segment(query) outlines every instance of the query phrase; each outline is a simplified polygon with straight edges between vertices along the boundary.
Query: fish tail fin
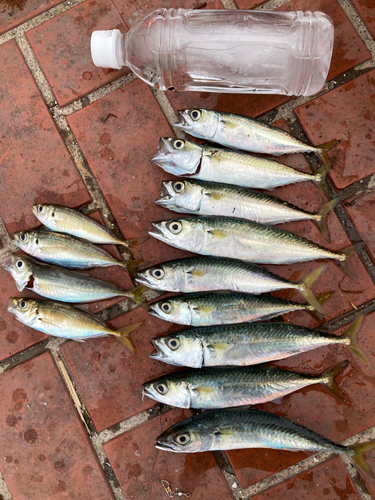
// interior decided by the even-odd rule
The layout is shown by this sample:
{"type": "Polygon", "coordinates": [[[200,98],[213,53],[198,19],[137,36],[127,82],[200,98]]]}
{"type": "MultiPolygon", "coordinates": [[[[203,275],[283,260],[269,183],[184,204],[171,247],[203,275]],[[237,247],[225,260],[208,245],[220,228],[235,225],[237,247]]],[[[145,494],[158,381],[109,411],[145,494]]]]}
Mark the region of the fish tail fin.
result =
{"type": "Polygon", "coordinates": [[[143,322],[139,322],[128,325],[117,330],[119,340],[128,348],[130,352],[134,353],[134,347],[130,339],[129,338],[129,334],[136,329],[141,326],[144,322],[142,321],[143,322]]]}
{"type": "Polygon", "coordinates": [[[129,248],[133,248],[143,243],[149,239],[149,237],[140,237],[142,238],[138,238],[125,240],[119,243],[121,245],[123,245],[129,248]]]}
{"type": "Polygon", "coordinates": [[[348,446],[348,453],[352,458],[356,465],[364,472],[371,477],[375,479],[375,473],[373,472],[365,461],[363,455],[375,447],[375,441],[369,441],[369,442],[348,446]],[[354,454],[350,453],[350,451],[354,451],[354,454]]]}
{"type": "Polygon", "coordinates": [[[127,297],[134,301],[136,304],[140,305],[144,302],[142,298],[142,294],[149,289],[144,285],[140,285],[128,291],[124,291],[123,296],[127,297]]]}
{"type": "Polygon", "coordinates": [[[325,269],[328,266],[324,265],[313,271],[297,283],[302,286],[299,290],[301,294],[309,304],[311,304],[314,308],[317,311],[321,314],[323,313],[321,305],[314,295],[312,291],[312,287],[314,283],[325,269]]]}
{"type": "Polygon", "coordinates": [[[322,153],[326,152],[333,148],[335,146],[341,141],[335,139],[324,143],[323,143],[317,146],[317,147],[320,151],[318,152],[322,153]]]}
{"type": "Polygon", "coordinates": [[[340,263],[343,268],[348,275],[352,275],[353,274],[353,270],[351,265],[350,262],[351,257],[356,253],[363,249],[366,244],[365,242],[359,242],[342,250],[341,253],[340,263]]]}
{"type": "Polygon", "coordinates": [[[327,221],[328,214],[333,210],[338,203],[339,203],[340,199],[338,197],[331,200],[322,206],[315,214],[317,216],[321,216],[314,220],[318,228],[326,240],[330,243],[330,238],[328,230],[327,221]]]}
{"type": "Polygon", "coordinates": [[[126,269],[131,277],[134,278],[137,276],[137,267],[145,261],[141,260],[143,259],[135,260],[131,259],[133,260],[128,260],[126,264],[126,269]]]}
{"type": "Polygon", "coordinates": [[[349,362],[348,361],[344,361],[330,368],[323,373],[321,377],[322,377],[322,384],[335,396],[344,402],[344,397],[334,379],[348,366],[349,362]]]}
{"type": "Polygon", "coordinates": [[[347,338],[350,340],[350,344],[348,347],[352,353],[364,362],[368,366],[372,367],[372,364],[366,355],[358,344],[357,335],[360,329],[364,319],[364,315],[359,315],[349,326],[342,334],[341,338],[347,338]]]}

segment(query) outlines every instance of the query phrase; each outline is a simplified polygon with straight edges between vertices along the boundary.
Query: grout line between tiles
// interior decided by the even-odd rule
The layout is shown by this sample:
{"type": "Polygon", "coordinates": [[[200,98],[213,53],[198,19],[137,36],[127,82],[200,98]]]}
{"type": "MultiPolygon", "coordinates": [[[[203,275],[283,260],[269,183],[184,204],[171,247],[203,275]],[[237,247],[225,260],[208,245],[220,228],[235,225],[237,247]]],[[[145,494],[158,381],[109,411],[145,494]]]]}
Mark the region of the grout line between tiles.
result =
{"type": "Polygon", "coordinates": [[[238,9],[237,4],[236,6],[235,0],[220,0],[221,3],[224,9],[238,9]]]}
{"type": "Polygon", "coordinates": [[[51,8],[29,20],[24,22],[1,35],[0,36],[0,45],[14,38],[18,35],[26,32],[63,13],[80,4],[86,0],[69,0],[62,3],[51,8]]]}
{"type": "Polygon", "coordinates": [[[346,455],[341,455],[340,458],[344,465],[347,471],[347,473],[350,477],[353,484],[357,492],[357,493],[361,500],[372,500],[371,496],[363,479],[358,470],[350,459],[346,455]]]}
{"type": "Polygon", "coordinates": [[[375,58],[375,43],[369,32],[366,27],[352,3],[348,0],[336,0],[341,7],[344,11],[347,17],[353,26],[358,35],[361,39],[369,52],[370,52],[373,59],[375,58]]]}
{"type": "MultiPolygon", "coordinates": [[[[13,500],[13,499],[9,490],[1,473],[0,474],[0,499],[3,500],[13,500]]],[[[5,458],[7,457],[3,457],[3,460],[7,459],[5,458]]]]}

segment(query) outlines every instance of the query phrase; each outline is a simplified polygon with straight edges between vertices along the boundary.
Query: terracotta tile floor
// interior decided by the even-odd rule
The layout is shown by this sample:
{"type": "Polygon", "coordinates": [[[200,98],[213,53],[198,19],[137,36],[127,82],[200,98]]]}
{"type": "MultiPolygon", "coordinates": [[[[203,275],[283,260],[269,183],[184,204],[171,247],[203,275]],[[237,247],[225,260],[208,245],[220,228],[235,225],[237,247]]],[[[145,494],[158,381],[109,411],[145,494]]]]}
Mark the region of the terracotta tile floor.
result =
{"type": "MultiPolygon", "coordinates": [[[[235,3],[228,0],[199,1],[71,0],[64,1],[0,0],[0,256],[14,249],[11,243],[13,232],[39,226],[30,209],[35,202],[58,203],[80,208],[127,238],[145,237],[153,221],[169,218],[170,212],[155,205],[161,181],[172,177],[147,160],[156,152],[159,136],[172,136],[173,113],[184,107],[201,107],[261,117],[315,145],[336,139],[340,142],[329,152],[333,165],[324,189],[310,182],[276,189],[273,194],[313,213],[329,199],[339,197],[342,202],[327,219],[332,242],[327,243],[312,222],[284,224],[285,228],[336,251],[361,240],[366,248],[352,259],[353,273],[350,277],[332,260],[313,289],[317,295],[335,291],[323,306],[326,329],[339,335],[360,314],[365,315],[358,342],[375,365],[375,253],[374,226],[375,146],[373,127],[375,116],[375,79],[374,2],[370,0],[295,0],[270,4],[281,10],[322,10],[331,16],[335,25],[335,44],[328,84],[320,95],[307,98],[197,93],[155,93],[144,83],[130,76],[127,67],[119,71],[96,68],[90,59],[89,40],[92,30],[116,28],[126,32],[151,11],[160,7],[209,8],[223,9],[235,3]]],[[[161,500],[168,498],[161,481],[168,481],[173,492],[190,493],[192,500],[291,499],[375,500],[375,480],[358,474],[352,463],[337,457],[271,450],[247,450],[189,455],[167,453],[154,448],[155,438],[170,425],[192,414],[188,411],[166,407],[141,396],[141,383],[174,369],[149,358],[152,337],[182,328],[152,317],[128,300],[115,299],[91,304],[90,309],[116,328],[142,320],[144,324],[131,335],[137,353],[131,355],[113,336],[80,343],[52,338],[23,326],[5,311],[10,296],[20,296],[9,274],[0,268],[0,450],[0,499],[161,500]]],[[[273,364],[285,368],[317,375],[345,358],[350,363],[338,380],[346,401],[338,401],[320,386],[313,386],[258,407],[289,418],[336,441],[375,440],[375,371],[354,357],[348,349],[339,345],[317,349],[273,364]]],[[[150,238],[137,249],[147,264],[189,255],[150,238]]],[[[90,274],[129,289],[135,285],[123,268],[91,269],[90,274]]],[[[298,281],[322,263],[267,267],[290,280],[298,281]]],[[[308,173],[318,168],[319,161],[314,155],[281,157],[282,162],[308,173]]],[[[306,312],[286,315],[283,320],[318,328],[319,321],[306,312]]],[[[261,0],[235,0],[239,9],[268,6],[261,0]]],[[[301,302],[299,293],[287,290],[274,295],[301,302]]],[[[120,248],[108,247],[116,258],[129,258],[120,248]]],[[[365,456],[370,466],[375,469],[375,450],[365,456]]]]}

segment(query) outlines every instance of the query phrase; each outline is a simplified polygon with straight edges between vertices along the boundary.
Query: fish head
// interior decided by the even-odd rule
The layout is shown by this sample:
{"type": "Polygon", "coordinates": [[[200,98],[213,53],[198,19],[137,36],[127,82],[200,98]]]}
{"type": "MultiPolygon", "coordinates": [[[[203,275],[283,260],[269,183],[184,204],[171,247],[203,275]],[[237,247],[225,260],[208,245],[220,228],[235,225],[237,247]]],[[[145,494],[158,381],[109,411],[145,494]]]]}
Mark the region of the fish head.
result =
{"type": "Polygon", "coordinates": [[[198,145],[192,142],[186,140],[173,138],[160,138],[158,148],[158,153],[149,160],[155,163],[167,172],[177,176],[180,175],[195,174],[199,166],[203,153],[203,149],[198,145]]]}
{"type": "Polygon", "coordinates": [[[185,273],[181,265],[172,263],[161,264],[145,270],[138,271],[136,281],[141,284],[153,289],[174,292],[178,292],[183,291],[185,284],[185,273]]]}
{"type": "Polygon", "coordinates": [[[20,254],[13,254],[2,259],[0,263],[4,269],[11,273],[12,276],[16,283],[17,289],[21,292],[29,282],[32,277],[33,273],[33,265],[31,261],[25,256],[20,254]]]}
{"type": "Polygon", "coordinates": [[[196,218],[188,218],[184,219],[174,219],[170,220],[151,223],[157,231],[149,231],[150,235],[172,246],[190,251],[194,253],[199,253],[203,246],[205,237],[205,229],[200,219],[196,218]]]}
{"type": "Polygon", "coordinates": [[[33,255],[37,251],[39,244],[39,239],[37,231],[22,231],[14,233],[14,238],[13,243],[18,247],[27,253],[33,255]]]}
{"type": "Polygon", "coordinates": [[[173,365],[190,367],[195,368],[201,368],[203,363],[203,353],[202,344],[199,338],[195,335],[188,332],[182,332],[158,337],[152,340],[152,343],[156,351],[149,356],[153,359],[157,359],[165,363],[173,365]]]}
{"type": "Polygon", "coordinates": [[[151,311],[148,313],[158,318],[166,321],[173,322],[180,324],[191,325],[192,318],[192,314],[189,305],[188,301],[181,297],[172,297],[166,298],[150,304],[151,311]]]}
{"type": "Polygon", "coordinates": [[[200,184],[186,180],[179,180],[175,181],[163,181],[161,187],[161,197],[154,202],[157,204],[177,212],[188,213],[194,214],[199,213],[204,193],[204,189],[200,184]]]}
{"type": "Polygon", "coordinates": [[[167,376],[156,380],[145,383],[142,387],[142,394],[147,396],[161,403],[162,403],[182,408],[190,408],[191,397],[189,389],[186,381],[182,380],[175,376],[167,376]]]}
{"type": "Polygon", "coordinates": [[[209,450],[213,439],[212,435],[199,426],[193,416],[175,424],[157,437],[155,447],[164,451],[168,451],[180,453],[191,453],[209,450]]]}
{"type": "Polygon", "coordinates": [[[219,115],[214,111],[202,109],[186,109],[179,112],[182,122],[173,125],[173,126],[181,129],[192,136],[204,139],[213,140],[221,121],[219,115]]]}
{"type": "Polygon", "coordinates": [[[34,300],[28,298],[18,297],[11,297],[8,302],[7,311],[11,313],[21,322],[26,325],[32,325],[32,324],[38,316],[38,303],[34,300]]]}
{"type": "Polygon", "coordinates": [[[32,211],[39,221],[47,227],[55,227],[56,223],[56,206],[51,204],[33,204],[32,211]]]}

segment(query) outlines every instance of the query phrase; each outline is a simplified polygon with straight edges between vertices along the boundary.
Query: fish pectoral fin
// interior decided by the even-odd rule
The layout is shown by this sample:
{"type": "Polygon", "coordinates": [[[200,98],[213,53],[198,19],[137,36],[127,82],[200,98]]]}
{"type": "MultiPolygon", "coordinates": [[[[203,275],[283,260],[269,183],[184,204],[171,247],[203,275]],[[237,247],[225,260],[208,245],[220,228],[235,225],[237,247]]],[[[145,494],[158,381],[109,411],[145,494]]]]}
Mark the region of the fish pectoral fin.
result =
{"type": "Polygon", "coordinates": [[[219,351],[222,353],[233,348],[235,344],[231,343],[232,344],[226,343],[217,343],[215,344],[211,344],[206,347],[212,352],[213,351],[219,351]]]}
{"type": "Polygon", "coordinates": [[[209,197],[215,200],[221,200],[224,196],[223,194],[217,193],[211,193],[205,192],[204,194],[208,197],[209,197]]]}
{"type": "Polygon", "coordinates": [[[73,340],[77,342],[85,342],[85,340],[78,338],[75,338],[70,340],[73,340]]]}
{"type": "Polygon", "coordinates": [[[216,230],[212,229],[213,230],[208,230],[207,233],[208,234],[213,237],[222,238],[224,238],[228,236],[228,234],[224,231],[220,230],[216,230]]]}
{"type": "Polygon", "coordinates": [[[57,328],[61,328],[61,324],[55,323],[51,321],[48,321],[42,318],[38,318],[39,321],[45,324],[51,325],[57,328]]]}
{"type": "Polygon", "coordinates": [[[198,312],[202,313],[209,314],[216,309],[212,306],[193,306],[193,309],[198,312]]]}
{"type": "Polygon", "coordinates": [[[193,394],[197,396],[201,396],[206,397],[210,396],[215,390],[214,387],[202,386],[198,386],[192,390],[193,394]]]}
{"type": "Polygon", "coordinates": [[[189,273],[190,274],[195,277],[201,277],[205,275],[206,273],[205,271],[199,270],[193,270],[189,271],[189,273]]]}

